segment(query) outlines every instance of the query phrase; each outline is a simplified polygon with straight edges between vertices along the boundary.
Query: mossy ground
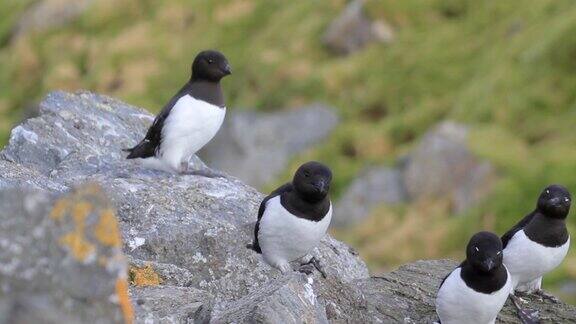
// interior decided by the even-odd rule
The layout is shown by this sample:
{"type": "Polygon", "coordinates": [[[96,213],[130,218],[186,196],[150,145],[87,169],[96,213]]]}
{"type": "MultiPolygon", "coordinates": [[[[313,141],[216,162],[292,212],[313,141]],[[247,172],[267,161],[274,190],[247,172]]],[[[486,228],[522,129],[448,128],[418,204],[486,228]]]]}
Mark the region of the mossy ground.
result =
{"type": "MultiPolygon", "coordinates": [[[[441,201],[423,205],[380,209],[367,224],[337,234],[360,249],[374,269],[387,269],[413,258],[449,256],[462,258],[464,243],[473,232],[486,228],[501,233],[533,208],[538,193],[548,183],[559,182],[576,192],[576,36],[576,3],[570,0],[480,1],[454,0],[413,0],[367,1],[369,16],[386,19],[397,29],[397,39],[392,45],[373,45],[349,57],[334,57],[318,42],[327,25],[343,8],[345,1],[276,1],[260,0],[194,1],[174,0],[168,1],[102,0],[75,22],[64,27],[9,41],[9,30],[29,1],[10,0],[0,2],[0,115],[0,142],[5,142],[10,128],[21,116],[22,108],[36,102],[49,90],[85,88],[117,97],[156,112],[185,80],[195,53],[204,48],[218,48],[228,55],[235,73],[223,82],[230,106],[269,110],[295,106],[312,101],[328,102],[338,109],[343,122],[324,144],[295,158],[283,180],[304,160],[317,159],[327,162],[335,172],[334,194],[338,196],[361,167],[367,164],[390,163],[411,148],[425,131],[441,120],[449,119],[473,125],[471,145],[476,152],[494,163],[501,177],[490,197],[476,208],[461,217],[449,217],[441,201]],[[393,249],[388,238],[393,238],[393,249]]],[[[572,252],[562,268],[546,278],[545,288],[576,276],[576,253],[572,252]]],[[[571,216],[570,226],[574,233],[576,223],[571,216]]]]}

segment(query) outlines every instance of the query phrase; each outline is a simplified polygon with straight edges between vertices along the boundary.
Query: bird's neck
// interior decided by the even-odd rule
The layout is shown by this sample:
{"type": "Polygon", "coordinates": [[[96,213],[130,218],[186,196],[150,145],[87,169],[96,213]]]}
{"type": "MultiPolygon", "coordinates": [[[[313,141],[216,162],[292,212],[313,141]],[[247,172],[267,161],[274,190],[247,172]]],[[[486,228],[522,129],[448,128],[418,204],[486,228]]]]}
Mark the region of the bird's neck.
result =
{"type": "Polygon", "coordinates": [[[214,82],[203,80],[199,80],[191,79],[189,82],[189,87],[188,94],[196,99],[201,100],[216,106],[223,108],[225,107],[224,95],[221,87],[220,82],[214,82]]]}
{"type": "Polygon", "coordinates": [[[468,287],[478,292],[487,293],[491,293],[500,289],[505,285],[508,278],[508,274],[504,266],[501,265],[489,272],[484,272],[474,269],[469,262],[465,261],[462,265],[461,270],[461,277],[465,282],[468,287]]]}
{"type": "Polygon", "coordinates": [[[320,221],[328,213],[331,204],[330,200],[328,196],[321,200],[316,202],[311,202],[304,200],[296,191],[292,191],[282,195],[281,200],[282,205],[291,213],[296,216],[299,217],[314,221],[320,221]]]}
{"type": "Polygon", "coordinates": [[[533,241],[548,247],[557,247],[563,245],[568,239],[569,235],[566,226],[565,219],[548,217],[537,210],[535,215],[529,223],[525,226],[524,231],[526,235],[533,241]]]}

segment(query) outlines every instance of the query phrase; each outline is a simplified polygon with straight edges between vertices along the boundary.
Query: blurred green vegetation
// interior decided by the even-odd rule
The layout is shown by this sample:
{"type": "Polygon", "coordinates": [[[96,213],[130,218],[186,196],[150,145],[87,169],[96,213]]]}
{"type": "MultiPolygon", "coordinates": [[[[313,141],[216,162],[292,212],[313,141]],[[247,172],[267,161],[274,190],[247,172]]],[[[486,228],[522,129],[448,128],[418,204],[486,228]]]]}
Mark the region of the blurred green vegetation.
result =
{"type": "MultiPolygon", "coordinates": [[[[0,143],[5,143],[10,127],[20,119],[23,108],[37,101],[50,90],[84,88],[118,97],[133,104],[157,111],[188,77],[191,60],[200,49],[218,48],[229,58],[235,73],[224,81],[229,106],[268,110],[295,106],[312,101],[328,102],[338,109],[342,122],[325,144],[294,159],[284,179],[304,160],[315,159],[327,162],[335,171],[334,190],[337,197],[360,168],[367,164],[391,163],[412,147],[424,132],[441,120],[449,119],[473,125],[471,146],[479,155],[488,159],[497,167],[500,178],[490,198],[462,217],[449,217],[444,202],[394,208],[383,207],[365,224],[335,234],[358,248],[375,271],[388,269],[414,258],[447,256],[462,258],[464,243],[472,233],[487,228],[501,234],[532,208],[541,189],[549,183],[562,183],[576,193],[576,36],[576,2],[571,0],[491,1],[445,0],[409,0],[367,1],[367,12],[372,18],[384,19],[395,27],[398,36],[392,45],[374,44],[348,57],[331,56],[321,45],[320,39],[327,25],[345,6],[345,1],[281,1],[257,0],[199,1],[101,0],[77,20],[66,26],[13,39],[9,38],[11,27],[30,1],[8,0],[0,2],[0,143]]],[[[561,269],[545,279],[545,288],[576,276],[576,253],[572,252],[561,269]]],[[[570,228],[574,232],[576,223],[572,215],[570,228]]]]}

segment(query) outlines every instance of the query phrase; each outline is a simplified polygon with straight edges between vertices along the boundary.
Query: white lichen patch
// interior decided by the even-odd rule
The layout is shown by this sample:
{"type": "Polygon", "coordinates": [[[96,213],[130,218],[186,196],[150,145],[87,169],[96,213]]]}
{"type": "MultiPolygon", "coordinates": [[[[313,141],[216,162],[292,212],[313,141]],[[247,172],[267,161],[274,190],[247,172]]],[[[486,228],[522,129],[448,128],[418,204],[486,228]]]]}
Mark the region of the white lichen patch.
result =
{"type": "Polygon", "coordinates": [[[132,251],[141,246],[145,244],[145,238],[139,237],[135,237],[129,241],[128,244],[131,250],[132,251]]]}
{"type": "Polygon", "coordinates": [[[196,263],[200,262],[205,263],[207,262],[207,260],[200,252],[196,252],[192,257],[194,262],[196,263]]]}
{"type": "Polygon", "coordinates": [[[19,139],[21,138],[33,144],[36,144],[38,140],[38,135],[35,133],[31,131],[24,128],[23,126],[19,125],[12,130],[11,135],[11,139],[19,139]]]}

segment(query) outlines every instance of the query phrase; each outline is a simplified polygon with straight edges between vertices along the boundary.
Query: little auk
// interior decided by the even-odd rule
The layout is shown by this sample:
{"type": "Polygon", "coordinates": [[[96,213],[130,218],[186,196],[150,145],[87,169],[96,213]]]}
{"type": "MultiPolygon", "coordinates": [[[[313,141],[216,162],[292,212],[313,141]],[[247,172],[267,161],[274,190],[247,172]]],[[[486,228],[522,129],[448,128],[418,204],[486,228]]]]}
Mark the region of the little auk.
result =
{"type": "Polygon", "coordinates": [[[226,113],[226,108],[220,80],[231,73],[230,65],[224,55],[217,51],[207,50],[199,53],[193,61],[191,78],[165,106],[155,119],[143,140],[134,147],[125,151],[129,152],[128,159],[140,159],[146,167],[177,173],[203,174],[198,170],[188,170],[189,159],[215,136],[222,124],[226,113]]]}
{"type": "Polygon", "coordinates": [[[332,205],[328,194],[332,177],[332,172],[328,167],[318,162],[312,161],[300,166],[296,172],[291,183],[284,184],[262,200],[258,213],[258,219],[255,226],[253,243],[250,247],[257,252],[262,254],[265,262],[285,273],[292,271],[289,262],[297,260],[302,261],[299,271],[310,274],[315,267],[326,278],[326,274],[317,259],[309,255],[326,233],[332,217],[332,205]]]}
{"type": "Polygon", "coordinates": [[[498,236],[490,232],[479,232],[470,239],[466,249],[466,259],[443,280],[437,294],[436,303],[436,310],[442,324],[473,323],[482,324],[495,323],[496,317],[504,305],[512,289],[512,282],[503,260],[502,242],[498,236]]]}

